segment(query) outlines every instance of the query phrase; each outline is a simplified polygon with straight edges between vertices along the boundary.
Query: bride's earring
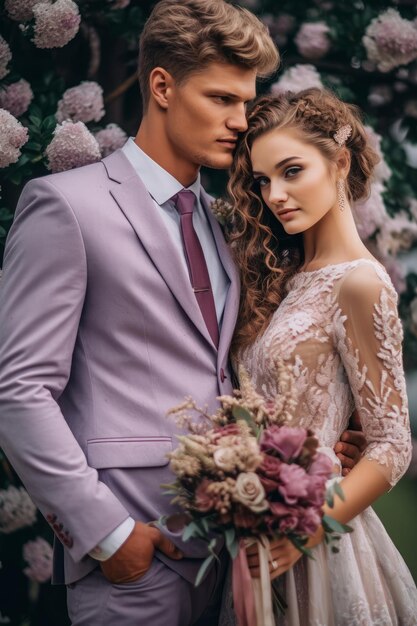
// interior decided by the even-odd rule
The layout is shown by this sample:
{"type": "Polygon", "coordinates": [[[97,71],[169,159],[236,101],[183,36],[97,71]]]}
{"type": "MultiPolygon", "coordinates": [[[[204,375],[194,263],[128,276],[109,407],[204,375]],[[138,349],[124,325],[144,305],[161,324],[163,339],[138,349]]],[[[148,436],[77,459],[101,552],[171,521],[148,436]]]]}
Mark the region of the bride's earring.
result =
{"type": "Polygon", "coordinates": [[[337,191],[338,203],[340,211],[344,211],[346,207],[346,199],[345,188],[345,184],[343,179],[338,179],[337,182],[337,191]]]}

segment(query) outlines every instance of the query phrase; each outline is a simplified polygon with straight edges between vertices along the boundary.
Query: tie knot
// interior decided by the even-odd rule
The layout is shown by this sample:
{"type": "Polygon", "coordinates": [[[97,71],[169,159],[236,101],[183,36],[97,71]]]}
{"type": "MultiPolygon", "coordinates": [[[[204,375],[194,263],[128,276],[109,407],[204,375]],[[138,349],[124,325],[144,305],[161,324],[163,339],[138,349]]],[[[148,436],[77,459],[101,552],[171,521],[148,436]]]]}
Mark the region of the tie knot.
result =
{"type": "Polygon", "coordinates": [[[178,211],[182,215],[186,214],[193,213],[195,206],[196,195],[190,190],[183,190],[174,196],[173,195],[173,200],[178,211]]]}

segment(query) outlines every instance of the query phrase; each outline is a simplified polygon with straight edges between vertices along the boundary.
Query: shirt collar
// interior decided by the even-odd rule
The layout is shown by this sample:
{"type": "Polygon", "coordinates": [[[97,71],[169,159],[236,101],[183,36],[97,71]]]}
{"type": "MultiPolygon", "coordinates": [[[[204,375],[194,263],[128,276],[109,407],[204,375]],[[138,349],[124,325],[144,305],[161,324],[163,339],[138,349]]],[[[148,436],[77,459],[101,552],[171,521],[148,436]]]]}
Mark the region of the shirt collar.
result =
{"type": "MultiPolygon", "coordinates": [[[[135,143],[131,136],[122,149],[144,184],[152,198],[160,205],[164,204],[184,188],[179,181],[152,159],[135,143]]],[[[187,189],[191,190],[199,200],[200,196],[201,185],[200,172],[196,179],[187,189]]]]}

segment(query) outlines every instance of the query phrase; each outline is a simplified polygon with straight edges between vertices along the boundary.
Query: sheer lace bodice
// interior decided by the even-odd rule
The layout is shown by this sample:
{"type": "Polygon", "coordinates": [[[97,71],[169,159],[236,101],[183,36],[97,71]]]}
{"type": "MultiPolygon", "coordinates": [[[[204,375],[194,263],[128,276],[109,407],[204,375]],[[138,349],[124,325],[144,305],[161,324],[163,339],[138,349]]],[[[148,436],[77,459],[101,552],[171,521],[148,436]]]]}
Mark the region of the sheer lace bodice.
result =
{"type": "Polygon", "coordinates": [[[289,364],[295,376],[298,402],[294,423],[313,429],[323,446],[333,447],[346,427],[355,405],[358,410],[368,445],[364,456],[378,463],[391,485],[395,484],[405,471],[409,463],[411,454],[411,441],[406,392],[401,353],[402,329],[397,312],[397,295],[387,274],[377,261],[361,259],[350,262],[327,266],[318,270],[296,274],[288,283],[288,293],[274,314],[265,333],[241,355],[241,361],[249,373],[258,391],[267,396],[276,395],[275,361],[278,357],[289,364]]]}

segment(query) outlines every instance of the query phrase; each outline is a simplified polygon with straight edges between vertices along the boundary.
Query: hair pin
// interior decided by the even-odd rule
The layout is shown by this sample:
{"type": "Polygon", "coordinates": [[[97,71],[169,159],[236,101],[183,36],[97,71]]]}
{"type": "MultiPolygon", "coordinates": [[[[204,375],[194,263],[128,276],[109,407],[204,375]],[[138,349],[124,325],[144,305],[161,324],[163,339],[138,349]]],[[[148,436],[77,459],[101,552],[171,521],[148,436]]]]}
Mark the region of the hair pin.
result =
{"type": "Polygon", "coordinates": [[[352,132],[352,128],[350,124],[346,124],[346,125],[341,126],[333,136],[333,137],[337,144],[341,147],[345,144],[347,140],[350,136],[352,132]]]}

